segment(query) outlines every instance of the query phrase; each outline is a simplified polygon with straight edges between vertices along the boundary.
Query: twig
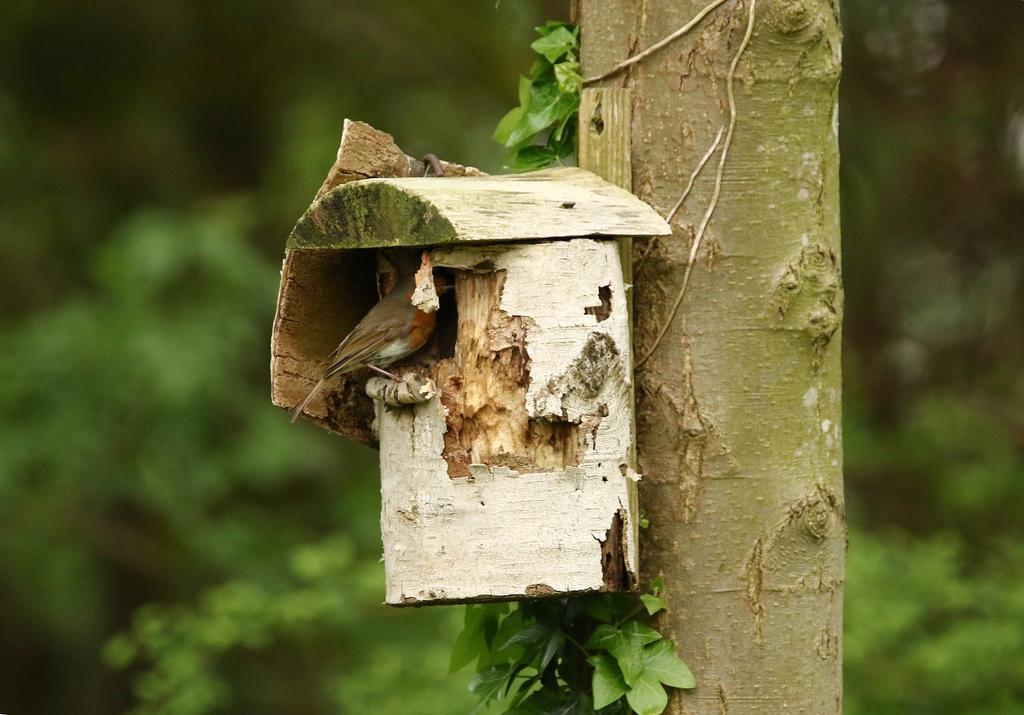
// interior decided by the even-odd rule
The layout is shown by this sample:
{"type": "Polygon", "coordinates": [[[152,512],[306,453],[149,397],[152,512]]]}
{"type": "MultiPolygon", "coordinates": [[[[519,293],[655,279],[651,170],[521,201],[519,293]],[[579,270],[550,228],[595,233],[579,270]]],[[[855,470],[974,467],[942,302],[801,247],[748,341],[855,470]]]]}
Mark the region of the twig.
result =
{"type": "Polygon", "coordinates": [[[696,179],[717,149],[723,137],[725,127],[721,126],[718,131],[715,138],[702,158],[690,176],[688,183],[679,199],[665,218],[666,222],[670,223],[684,202],[694,185],[696,179]]]}
{"type": "Polygon", "coordinates": [[[590,653],[586,649],[585,647],[569,634],[563,631],[564,634],[569,642],[576,646],[582,653],[585,657],[589,657],[590,653]]]}
{"type": "Polygon", "coordinates": [[[691,21],[660,41],[615,66],[611,69],[601,74],[583,79],[584,86],[607,78],[645,58],[690,31],[709,14],[728,0],[712,0],[712,2],[699,12],[691,21]]]}
{"type": "Polygon", "coordinates": [[[684,298],[701,241],[717,205],[721,192],[724,170],[735,127],[737,114],[734,90],[734,82],[736,69],[752,35],[755,17],[756,0],[750,0],[746,31],[730,65],[726,80],[726,89],[729,111],[729,121],[716,174],[713,193],[706,212],[695,236],[685,271],[681,288],[665,321],[648,351],[636,362],[636,367],[640,367],[653,355],[670,326],[684,298]]]}
{"type": "MultiPolygon", "coordinates": [[[[715,138],[689,178],[688,183],[681,196],[665,218],[666,222],[670,223],[683,204],[688,195],[692,189],[696,179],[717,149],[723,137],[725,129],[724,124],[719,130],[715,138]]],[[[648,256],[657,237],[651,237],[648,241],[641,254],[634,264],[634,270],[638,269],[648,256]]]]}
{"type": "Polygon", "coordinates": [[[654,244],[658,239],[658,237],[653,237],[645,238],[646,242],[644,247],[638,258],[635,261],[633,267],[634,271],[638,270],[648,256],[652,249],[654,244]]]}

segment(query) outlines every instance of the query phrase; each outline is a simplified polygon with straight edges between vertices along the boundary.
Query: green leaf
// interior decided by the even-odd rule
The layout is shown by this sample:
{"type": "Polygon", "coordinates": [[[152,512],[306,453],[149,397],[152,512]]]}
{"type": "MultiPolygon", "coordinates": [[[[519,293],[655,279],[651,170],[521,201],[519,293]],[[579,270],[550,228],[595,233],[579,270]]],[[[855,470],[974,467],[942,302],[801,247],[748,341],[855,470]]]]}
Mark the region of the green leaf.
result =
{"type": "Polygon", "coordinates": [[[469,683],[468,689],[480,698],[481,702],[486,703],[500,693],[505,686],[511,674],[512,666],[509,664],[488,667],[476,673],[469,683]]]}
{"type": "Polygon", "coordinates": [[[664,590],[664,582],[662,576],[658,576],[651,581],[650,588],[652,594],[656,596],[660,595],[664,590]]]}
{"type": "Polygon", "coordinates": [[[478,628],[479,623],[466,624],[453,643],[448,673],[451,674],[456,672],[472,662],[485,650],[486,646],[482,631],[478,628]]]}
{"type": "Polygon", "coordinates": [[[564,117],[552,133],[549,139],[549,144],[553,140],[560,145],[563,143],[563,139],[575,139],[574,131],[578,120],[578,113],[575,110],[564,117]]]}
{"type": "Polygon", "coordinates": [[[613,623],[634,610],[635,602],[632,594],[618,593],[603,593],[599,594],[593,594],[583,597],[582,601],[583,609],[591,618],[604,623],[613,623]]]}
{"type": "Polygon", "coordinates": [[[531,650],[539,650],[542,644],[546,643],[551,636],[552,628],[539,623],[533,623],[512,635],[505,643],[503,647],[509,647],[519,645],[524,646],[528,652],[531,650]]]}
{"type": "Polygon", "coordinates": [[[674,653],[674,645],[672,641],[663,639],[645,648],[643,660],[644,664],[643,678],[653,677],[663,684],[673,687],[690,689],[696,687],[696,681],[689,667],[674,653]]]}
{"type": "Polygon", "coordinates": [[[492,136],[495,141],[504,146],[508,146],[508,139],[522,122],[526,115],[526,110],[522,107],[516,107],[509,111],[499,122],[492,136]]]}
{"type": "Polygon", "coordinates": [[[636,621],[629,621],[621,629],[607,624],[599,626],[585,645],[588,648],[606,650],[614,656],[622,673],[624,681],[631,687],[635,685],[643,671],[644,645],[663,639],[661,635],[656,631],[636,621]]]}
{"type": "Polygon", "coordinates": [[[664,600],[654,595],[646,594],[641,594],[640,599],[649,615],[653,615],[667,608],[667,605],[664,600]]]}
{"type": "Polygon", "coordinates": [[[568,94],[578,94],[582,88],[582,81],[579,62],[574,60],[565,60],[554,65],[554,75],[558,86],[561,91],[568,94]]]}
{"type": "Polygon", "coordinates": [[[574,34],[563,26],[555,28],[530,44],[532,49],[553,64],[562,56],[577,46],[577,40],[574,34]]]}
{"type": "Polygon", "coordinates": [[[553,65],[542,57],[537,57],[532,65],[528,75],[533,82],[554,82],[554,76],[553,65]]]}
{"type": "Polygon", "coordinates": [[[632,620],[627,622],[620,628],[605,624],[598,627],[584,646],[588,648],[600,648],[611,651],[612,647],[624,641],[635,641],[642,646],[662,639],[662,635],[655,630],[637,621],[632,620]]]}
{"type": "Polygon", "coordinates": [[[600,709],[614,702],[623,696],[629,689],[623,679],[621,671],[613,658],[605,654],[599,654],[588,658],[588,662],[594,667],[592,682],[592,689],[595,709],[600,709]]]}
{"type": "Polygon", "coordinates": [[[540,146],[530,146],[513,153],[507,158],[504,167],[512,171],[525,171],[543,168],[552,164],[557,160],[557,153],[548,147],[540,146]]]}
{"type": "Polygon", "coordinates": [[[546,668],[554,657],[564,645],[566,642],[566,634],[560,630],[554,630],[551,634],[541,658],[540,667],[541,671],[546,668]]]}
{"type": "Polygon", "coordinates": [[[578,109],[579,96],[561,94],[555,84],[536,84],[532,86],[528,108],[523,116],[515,115],[517,119],[510,118],[511,112],[499,123],[500,135],[497,129],[494,138],[509,148],[517,148],[532,142],[535,136],[550,127],[571,117],[578,109]]]}
{"type": "Polygon", "coordinates": [[[537,33],[543,36],[545,36],[558,29],[563,28],[568,30],[574,34],[574,36],[578,36],[578,28],[574,25],[565,21],[555,20],[547,20],[545,24],[534,28],[537,33]]]}
{"type": "Polygon", "coordinates": [[[503,618],[502,618],[497,632],[494,637],[491,648],[492,652],[517,659],[514,654],[522,649],[514,645],[510,646],[509,642],[514,636],[525,628],[523,621],[523,613],[521,609],[517,608],[516,609],[503,618]]]}
{"type": "Polygon", "coordinates": [[[639,715],[658,715],[664,711],[668,701],[667,694],[662,686],[657,680],[650,678],[641,678],[626,694],[626,699],[633,711],[639,715]]]}
{"type": "Polygon", "coordinates": [[[535,72],[531,71],[531,78],[520,76],[518,87],[518,98],[520,106],[524,111],[529,107],[531,94],[532,83],[532,79],[535,78],[535,72]]]}
{"type": "Polygon", "coordinates": [[[488,652],[488,644],[490,639],[487,635],[488,631],[493,636],[499,615],[507,611],[507,606],[503,604],[484,604],[466,606],[463,629],[456,638],[453,644],[449,665],[449,674],[456,672],[488,652]]]}

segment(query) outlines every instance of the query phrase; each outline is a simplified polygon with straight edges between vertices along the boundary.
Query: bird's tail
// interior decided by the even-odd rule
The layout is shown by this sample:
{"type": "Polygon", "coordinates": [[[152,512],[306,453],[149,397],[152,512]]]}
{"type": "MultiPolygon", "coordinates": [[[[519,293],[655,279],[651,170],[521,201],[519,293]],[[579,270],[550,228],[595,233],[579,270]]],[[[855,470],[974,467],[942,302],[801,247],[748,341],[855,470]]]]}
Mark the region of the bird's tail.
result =
{"type": "Polygon", "coordinates": [[[299,404],[293,409],[292,413],[291,422],[294,423],[302,413],[309,403],[317,394],[324,383],[326,378],[322,378],[315,384],[299,404]]]}

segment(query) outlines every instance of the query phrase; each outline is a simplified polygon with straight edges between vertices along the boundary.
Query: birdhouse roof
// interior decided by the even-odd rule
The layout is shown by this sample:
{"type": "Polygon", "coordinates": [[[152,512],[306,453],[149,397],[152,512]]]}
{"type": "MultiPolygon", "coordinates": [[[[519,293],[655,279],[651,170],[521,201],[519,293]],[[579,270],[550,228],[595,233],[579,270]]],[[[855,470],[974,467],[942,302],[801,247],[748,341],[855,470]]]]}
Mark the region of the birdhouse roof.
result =
{"type": "Polygon", "coordinates": [[[647,204],[626,191],[585,170],[567,167],[503,176],[416,177],[366,179],[340,184],[321,196],[298,221],[288,240],[288,249],[349,249],[533,240],[599,236],[659,236],[671,234],[671,227],[647,204]]]}

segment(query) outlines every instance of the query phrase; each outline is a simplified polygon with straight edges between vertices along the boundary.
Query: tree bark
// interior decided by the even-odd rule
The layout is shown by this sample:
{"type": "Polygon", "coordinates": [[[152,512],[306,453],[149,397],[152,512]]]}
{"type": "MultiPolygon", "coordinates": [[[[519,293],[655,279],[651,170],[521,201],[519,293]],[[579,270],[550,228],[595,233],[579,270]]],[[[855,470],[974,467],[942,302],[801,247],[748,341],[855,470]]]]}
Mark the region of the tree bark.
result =
{"type": "MultiPolygon", "coordinates": [[[[829,713],[841,711],[842,588],[846,531],[842,489],[840,339],[842,296],[839,266],[837,103],[840,37],[838,3],[830,0],[759,0],[752,38],[735,72],[737,123],[724,171],[721,196],[698,253],[686,297],[663,339],[636,374],[641,508],[652,524],[642,536],[642,578],[663,575],[670,609],[658,625],[678,646],[697,676],[696,690],[674,692],[667,712],[695,714],[829,713]]],[[[681,195],[690,175],[729,116],[725,88],[727,71],[745,31],[750,0],[734,0],[713,11],[695,30],[599,85],[632,89],[632,174],[634,191],[665,215],[681,195]]],[[[696,229],[711,199],[718,155],[705,168],[673,224],[674,236],[635,242],[634,253],[634,351],[639,359],[650,351],[679,291],[696,229]]],[[[583,76],[597,75],[683,26],[707,4],[707,0],[649,3],[645,0],[579,0],[574,9],[581,27],[583,76]]]]}

